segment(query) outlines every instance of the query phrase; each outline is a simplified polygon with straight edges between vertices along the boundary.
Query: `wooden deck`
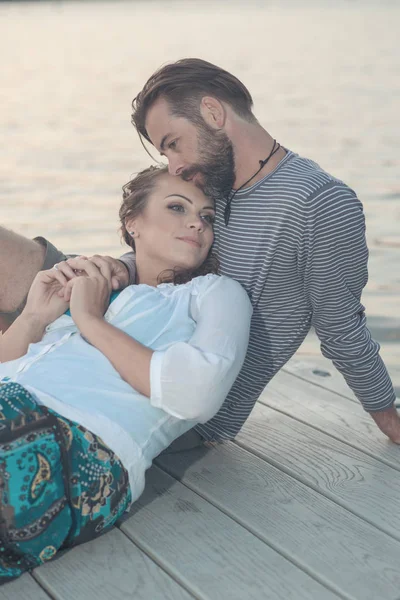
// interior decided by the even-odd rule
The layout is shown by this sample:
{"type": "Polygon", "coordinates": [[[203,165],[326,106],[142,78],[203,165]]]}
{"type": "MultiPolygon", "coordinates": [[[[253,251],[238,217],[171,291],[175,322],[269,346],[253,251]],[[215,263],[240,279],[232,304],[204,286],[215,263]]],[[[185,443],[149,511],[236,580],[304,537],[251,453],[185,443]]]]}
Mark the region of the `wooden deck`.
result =
{"type": "Polygon", "coordinates": [[[148,474],[146,490],[129,517],[111,532],[93,542],[77,548],[0,589],[0,600],[112,600],[133,598],[139,600],[234,599],[311,600],[400,600],[400,448],[386,441],[352,395],[339,374],[322,360],[314,363],[291,361],[268,386],[236,441],[209,449],[200,449],[160,458],[148,474]]]}

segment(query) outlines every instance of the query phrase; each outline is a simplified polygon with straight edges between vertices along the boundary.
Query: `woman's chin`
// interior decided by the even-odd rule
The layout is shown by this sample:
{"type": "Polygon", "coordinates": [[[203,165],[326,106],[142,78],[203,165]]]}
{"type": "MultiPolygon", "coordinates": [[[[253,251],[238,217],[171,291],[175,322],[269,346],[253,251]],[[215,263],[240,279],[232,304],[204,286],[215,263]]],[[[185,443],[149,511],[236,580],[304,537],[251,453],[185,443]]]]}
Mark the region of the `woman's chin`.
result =
{"type": "Polygon", "coordinates": [[[172,266],[172,262],[171,265],[170,269],[179,272],[190,271],[194,271],[198,268],[200,267],[203,262],[204,261],[198,261],[188,260],[184,261],[180,259],[180,260],[175,261],[173,265],[172,266]]]}

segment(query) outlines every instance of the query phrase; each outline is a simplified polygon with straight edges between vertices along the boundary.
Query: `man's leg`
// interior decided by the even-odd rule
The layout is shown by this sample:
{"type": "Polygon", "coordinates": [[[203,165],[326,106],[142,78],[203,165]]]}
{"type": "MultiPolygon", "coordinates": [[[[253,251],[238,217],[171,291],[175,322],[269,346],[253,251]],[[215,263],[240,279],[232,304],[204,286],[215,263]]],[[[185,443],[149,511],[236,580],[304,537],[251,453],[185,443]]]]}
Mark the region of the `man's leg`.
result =
{"type": "Polygon", "coordinates": [[[17,317],[23,307],[33,279],[40,270],[50,268],[57,262],[65,260],[65,256],[44,238],[38,238],[32,240],[0,227],[0,331],[5,331],[17,317]]]}

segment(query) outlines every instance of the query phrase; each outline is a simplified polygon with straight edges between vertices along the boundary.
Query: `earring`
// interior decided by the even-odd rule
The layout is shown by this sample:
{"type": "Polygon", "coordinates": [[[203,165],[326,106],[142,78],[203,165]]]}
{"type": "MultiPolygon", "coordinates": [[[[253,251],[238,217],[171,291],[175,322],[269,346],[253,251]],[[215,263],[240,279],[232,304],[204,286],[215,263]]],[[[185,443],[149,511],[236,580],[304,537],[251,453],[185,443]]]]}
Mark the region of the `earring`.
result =
{"type": "Polygon", "coordinates": [[[134,231],[130,231],[128,232],[132,237],[134,235],[134,231]]]}

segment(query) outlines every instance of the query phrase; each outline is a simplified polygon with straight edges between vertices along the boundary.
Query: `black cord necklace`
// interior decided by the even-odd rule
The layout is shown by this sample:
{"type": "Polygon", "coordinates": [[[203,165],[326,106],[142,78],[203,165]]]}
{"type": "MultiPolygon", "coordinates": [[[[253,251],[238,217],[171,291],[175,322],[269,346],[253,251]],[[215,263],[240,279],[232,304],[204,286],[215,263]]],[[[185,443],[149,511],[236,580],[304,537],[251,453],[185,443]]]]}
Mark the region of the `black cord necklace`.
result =
{"type": "Polygon", "coordinates": [[[260,166],[258,170],[243,184],[236,190],[233,193],[227,201],[227,203],[225,207],[224,214],[225,225],[228,226],[231,212],[231,205],[234,198],[236,194],[248,184],[263,168],[271,158],[281,147],[279,143],[278,144],[274,138],[272,148],[270,153],[266,159],[259,161],[260,166]]]}

